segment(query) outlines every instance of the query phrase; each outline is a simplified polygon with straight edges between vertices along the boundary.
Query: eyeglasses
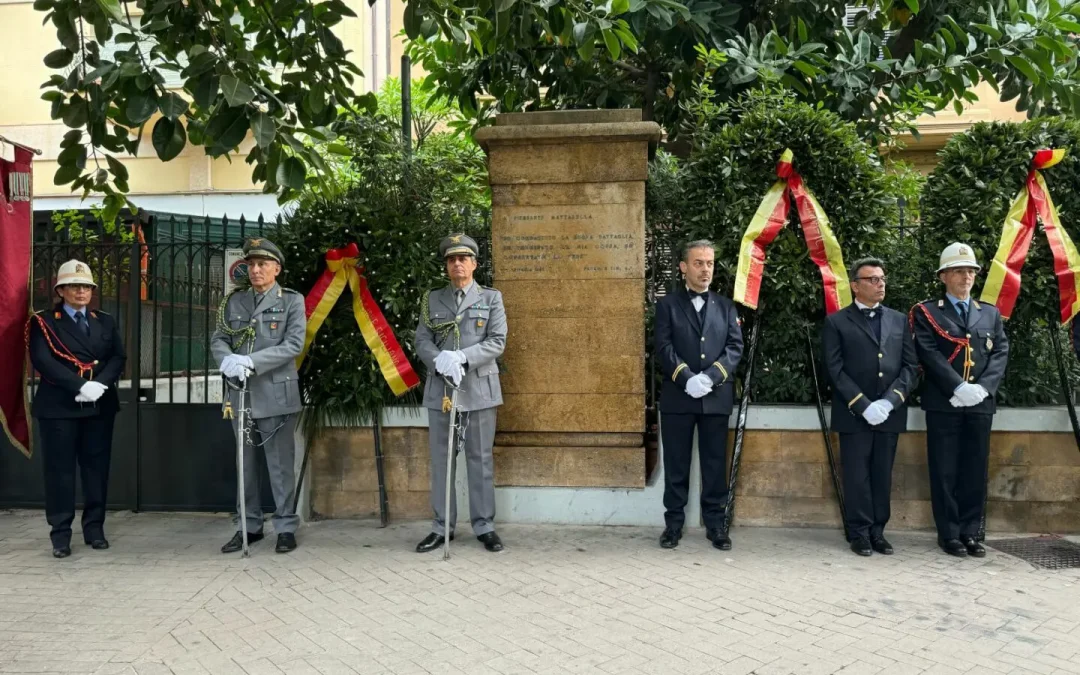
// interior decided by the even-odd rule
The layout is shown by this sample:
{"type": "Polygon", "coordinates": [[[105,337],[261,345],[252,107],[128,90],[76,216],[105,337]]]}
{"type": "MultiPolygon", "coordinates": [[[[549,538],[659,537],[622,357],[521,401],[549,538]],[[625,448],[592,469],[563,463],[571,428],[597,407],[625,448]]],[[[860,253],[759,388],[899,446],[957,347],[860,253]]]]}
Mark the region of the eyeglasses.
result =
{"type": "Polygon", "coordinates": [[[887,277],[883,276],[871,276],[867,277],[856,277],[855,280],[858,281],[866,281],[873,285],[885,284],[887,281],[887,277]]]}

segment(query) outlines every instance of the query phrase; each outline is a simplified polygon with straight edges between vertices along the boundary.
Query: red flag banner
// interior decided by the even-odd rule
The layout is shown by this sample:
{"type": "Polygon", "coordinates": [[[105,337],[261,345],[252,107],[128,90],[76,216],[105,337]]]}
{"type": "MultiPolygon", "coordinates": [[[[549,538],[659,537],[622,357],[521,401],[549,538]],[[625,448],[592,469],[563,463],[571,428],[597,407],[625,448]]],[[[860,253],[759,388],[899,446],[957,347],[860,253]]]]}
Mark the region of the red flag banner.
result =
{"type": "Polygon", "coordinates": [[[32,192],[32,151],[18,146],[14,146],[14,162],[0,156],[0,354],[4,354],[8,365],[18,361],[19,367],[0,367],[0,424],[9,441],[21,452],[29,458],[31,454],[31,428],[26,397],[27,387],[24,329],[30,310],[30,287],[32,224],[31,196],[32,192]]]}

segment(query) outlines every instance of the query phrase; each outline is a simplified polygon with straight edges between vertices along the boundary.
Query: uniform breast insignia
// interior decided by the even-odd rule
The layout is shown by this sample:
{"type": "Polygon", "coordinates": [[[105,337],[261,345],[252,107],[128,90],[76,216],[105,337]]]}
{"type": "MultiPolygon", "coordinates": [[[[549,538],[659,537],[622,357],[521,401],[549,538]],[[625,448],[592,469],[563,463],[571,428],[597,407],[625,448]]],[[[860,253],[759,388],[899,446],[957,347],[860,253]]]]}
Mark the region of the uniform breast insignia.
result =
{"type": "Polygon", "coordinates": [[[54,313],[54,319],[58,320],[61,319],[61,313],[58,311],[54,313]]]}
{"type": "Polygon", "coordinates": [[[277,322],[271,322],[270,325],[270,330],[276,330],[278,326],[277,322]]]}
{"type": "Polygon", "coordinates": [[[988,336],[986,339],[986,349],[989,353],[993,348],[993,340],[988,336]]]}
{"type": "Polygon", "coordinates": [[[484,320],[480,319],[478,319],[476,324],[478,328],[483,327],[485,324],[484,320]]]}

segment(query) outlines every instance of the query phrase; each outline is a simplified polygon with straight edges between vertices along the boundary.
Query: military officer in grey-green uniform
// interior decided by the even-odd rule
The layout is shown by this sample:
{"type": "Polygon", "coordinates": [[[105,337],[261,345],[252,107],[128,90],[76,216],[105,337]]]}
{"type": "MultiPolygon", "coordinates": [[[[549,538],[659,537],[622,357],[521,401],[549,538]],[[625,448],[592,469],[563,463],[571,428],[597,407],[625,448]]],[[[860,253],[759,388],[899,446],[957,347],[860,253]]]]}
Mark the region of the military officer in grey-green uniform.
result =
{"type": "MultiPolygon", "coordinates": [[[[445,237],[439,247],[451,282],[449,286],[428,292],[416,334],[415,349],[428,371],[423,403],[428,412],[431,462],[431,503],[435,515],[431,533],[416,546],[418,553],[441,547],[447,534],[445,507],[449,412],[443,401],[450,394],[443,378],[448,378],[461,387],[458,398],[460,424],[465,425],[464,444],[468,473],[470,518],[473,531],[489,552],[501,551],[504,547],[494,527],[495,505],[492,450],[496,425],[496,408],[503,403],[496,359],[504,352],[507,324],[500,291],[478,285],[473,278],[477,263],[478,246],[472,238],[462,234],[445,237]]],[[[449,535],[453,540],[457,514],[456,499],[451,499],[449,535]]]]}
{"type": "MultiPolygon", "coordinates": [[[[298,292],[283,288],[275,282],[282,269],[283,256],[279,248],[267,239],[254,238],[246,241],[243,248],[252,288],[235,291],[225,298],[219,310],[218,326],[211,340],[212,352],[224,377],[247,381],[247,404],[250,410],[251,432],[244,449],[246,511],[248,543],[259,541],[264,537],[256,449],[261,447],[264,453],[276,507],[272,520],[277,539],[275,551],[288,553],[297,547],[295,535],[299,519],[292,509],[296,487],[294,464],[295,450],[294,434],[296,415],[302,408],[295,362],[304,345],[306,326],[304,299],[298,292]]],[[[238,531],[221,549],[224,554],[242,550],[242,533],[238,531]]],[[[238,392],[230,387],[225,410],[237,411],[238,392]]]]}

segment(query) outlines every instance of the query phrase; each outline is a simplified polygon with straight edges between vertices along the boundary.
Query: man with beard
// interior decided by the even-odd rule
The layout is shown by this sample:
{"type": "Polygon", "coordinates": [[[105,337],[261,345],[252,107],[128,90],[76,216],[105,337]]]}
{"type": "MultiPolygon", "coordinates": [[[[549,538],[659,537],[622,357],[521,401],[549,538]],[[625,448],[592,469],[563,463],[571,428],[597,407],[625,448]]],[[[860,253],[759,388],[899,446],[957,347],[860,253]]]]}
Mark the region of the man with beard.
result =
{"type": "Polygon", "coordinates": [[[995,394],[1005,374],[1009,347],[1000,313],[991,305],[978,302],[971,297],[971,290],[980,267],[970,246],[954,242],[943,250],[937,272],[945,288],[944,298],[925,301],[912,308],[911,316],[918,358],[924,370],[926,383],[921,392],[922,407],[926,414],[928,459],[932,505],[940,547],[949,555],[984,557],[986,551],[978,540],[986,497],[990,433],[995,406],[995,394]]]}
{"type": "Polygon", "coordinates": [[[885,296],[886,280],[882,261],[866,257],[852,264],[850,284],[854,298],[853,303],[826,318],[822,338],[825,361],[833,387],[831,429],[839,434],[843,471],[843,489],[847,530],[852,552],[868,557],[873,551],[890,556],[894,549],[882,534],[890,516],[891,477],[899,433],[905,432],[907,425],[906,401],[917,382],[917,364],[913,339],[905,315],[882,305],[885,296]]]}
{"type": "Polygon", "coordinates": [[[742,354],[743,343],[739,319],[733,301],[708,290],[713,277],[715,252],[712,242],[699,240],[685,245],[679,267],[685,281],[673,292],[657,301],[655,322],[655,347],[664,379],[659,403],[665,479],[664,505],[666,527],[660,539],[661,548],[675,548],[680,541],[685,520],[694,433],[697,429],[702,480],[701,509],[707,537],[717,549],[730,550],[731,541],[723,526],[728,493],[727,472],[727,439],[729,419],[734,399],[734,375],[742,354]]]}

